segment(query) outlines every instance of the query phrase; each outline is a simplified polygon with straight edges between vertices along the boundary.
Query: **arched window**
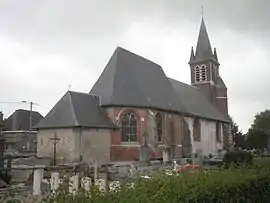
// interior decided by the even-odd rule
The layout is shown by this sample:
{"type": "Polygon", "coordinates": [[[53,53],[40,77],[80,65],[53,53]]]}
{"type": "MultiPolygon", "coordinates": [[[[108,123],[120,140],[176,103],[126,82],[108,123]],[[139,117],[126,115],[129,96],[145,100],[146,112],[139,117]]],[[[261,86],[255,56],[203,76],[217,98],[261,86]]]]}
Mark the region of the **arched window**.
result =
{"type": "Polygon", "coordinates": [[[196,82],[205,81],[207,80],[207,75],[206,66],[204,65],[200,66],[196,66],[194,70],[195,78],[195,80],[196,82]]]}
{"type": "Polygon", "coordinates": [[[137,128],[138,130],[137,122],[138,124],[136,115],[132,112],[125,112],[122,116],[121,122],[122,126],[122,142],[137,142],[137,128]]]}
{"type": "Polygon", "coordinates": [[[155,116],[156,133],[157,135],[157,142],[162,142],[162,136],[163,130],[162,126],[163,128],[162,123],[162,117],[160,113],[157,113],[155,116]]]}

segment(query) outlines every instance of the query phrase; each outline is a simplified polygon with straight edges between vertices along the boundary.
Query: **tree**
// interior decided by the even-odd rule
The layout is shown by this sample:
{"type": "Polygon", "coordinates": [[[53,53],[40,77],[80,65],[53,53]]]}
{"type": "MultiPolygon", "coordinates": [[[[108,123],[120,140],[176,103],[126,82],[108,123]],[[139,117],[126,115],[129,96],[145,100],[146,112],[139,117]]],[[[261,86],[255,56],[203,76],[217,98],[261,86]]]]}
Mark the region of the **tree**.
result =
{"type": "Polygon", "coordinates": [[[245,148],[246,148],[246,141],[245,136],[241,130],[239,130],[239,126],[233,121],[232,128],[232,138],[234,143],[234,147],[240,148],[238,147],[245,148]]]}
{"type": "Polygon", "coordinates": [[[264,149],[270,149],[269,145],[270,131],[270,110],[266,109],[268,110],[266,110],[255,115],[255,117],[253,123],[250,128],[249,127],[248,134],[247,143],[249,148],[254,148],[263,150],[264,149]]]}

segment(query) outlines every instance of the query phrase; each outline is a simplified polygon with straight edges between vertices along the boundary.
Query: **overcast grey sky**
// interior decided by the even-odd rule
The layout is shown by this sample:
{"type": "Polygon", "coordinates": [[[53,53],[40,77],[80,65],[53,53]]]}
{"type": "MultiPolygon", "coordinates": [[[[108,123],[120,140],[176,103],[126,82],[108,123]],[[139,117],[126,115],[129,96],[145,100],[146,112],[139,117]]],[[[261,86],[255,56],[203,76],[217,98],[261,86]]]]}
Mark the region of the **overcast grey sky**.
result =
{"type": "MultiPolygon", "coordinates": [[[[161,65],[167,75],[181,81],[190,83],[190,72],[188,64],[191,46],[195,46],[199,29],[201,14],[201,6],[204,5],[204,17],[210,38],[212,47],[217,47],[220,64],[220,73],[228,87],[230,113],[245,132],[253,120],[253,115],[270,107],[270,68],[267,64],[267,56],[270,52],[270,26],[268,22],[270,18],[270,1],[266,0],[194,0],[190,1],[182,0],[86,0],[22,0],[0,0],[0,102],[18,102],[22,100],[30,100],[42,105],[33,108],[45,115],[68,89],[71,84],[71,90],[85,92],[89,91],[108,61],[115,48],[119,45],[151,60],[161,65]]],[[[16,108],[30,108],[24,104],[6,104],[1,103],[0,107],[8,117],[16,108]]]]}

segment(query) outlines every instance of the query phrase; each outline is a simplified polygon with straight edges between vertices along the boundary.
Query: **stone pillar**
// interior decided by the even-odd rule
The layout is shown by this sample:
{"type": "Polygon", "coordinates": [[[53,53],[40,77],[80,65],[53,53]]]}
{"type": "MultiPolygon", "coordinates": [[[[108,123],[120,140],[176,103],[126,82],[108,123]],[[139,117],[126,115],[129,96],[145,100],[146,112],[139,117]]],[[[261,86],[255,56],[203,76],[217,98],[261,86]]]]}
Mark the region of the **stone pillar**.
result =
{"type": "Polygon", "coordinates": [[[83,177],[81,180],[82,187],[83,187],[85,191],[90,191],[91,183],[91,178],[87,177],[83,177]]]}
{"type": "Polygon", "coordinates": [[[44,170],[43,168],[39,168],[41,169],[36,169],[34,170],[33,181],[33,195],[35,196],[39,196],[41,193],[41,182],[43,178],[44,170]]]}
{"type": "Polygon", "coordinates": [[[74,194],[78,191],[79,185],[79,176],[77,172],[76,174],[74,174],[71,178],[70,176],[69,183],[69,192],[74,194]]]}
{"type": "Polygon", "coordinates": [[[52,172],[51,175],[51,183],[50,181],[51,185],[51,189],[52,191],[56,191],[58,189],[59,185],[59,172],[58,171],[56,172],[52,172]]]}

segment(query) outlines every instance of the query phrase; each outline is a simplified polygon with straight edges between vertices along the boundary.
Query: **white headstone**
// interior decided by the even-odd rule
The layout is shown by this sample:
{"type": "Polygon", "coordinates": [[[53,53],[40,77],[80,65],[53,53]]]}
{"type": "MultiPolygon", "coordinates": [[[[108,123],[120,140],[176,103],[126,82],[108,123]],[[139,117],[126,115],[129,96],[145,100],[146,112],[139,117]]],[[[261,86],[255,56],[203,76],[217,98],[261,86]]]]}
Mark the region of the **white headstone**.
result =
{"type": "Polygon", "coordinates": [[[79,176],[80,175],[77,174],[73,175],[71,178],[70,176],[69,183],[69,192],[75,194],[76,194],[77,190],[78,192],[79,184],[79,176]]]}
{"type": "Polygon", "coordinates": [[[106,192],[106,181],[103,179],[97,179],[95,182],[95,186],[96,184],[99,188],[100,192],[106,192]]]}
{"type": "Polygon", "coordinates": [[[114,191],[115,192],[120,190],[121,184],[120,186],[120,181],[114,181],[109,184],[109,189],[110,191],[114,191]]]}
{"type": "Polygon", "coordinates": [[[59,186],[59,172],[52,172],[51,175],[51,190],[55,192],[58,188],[59,186]]]}
{"type": "Polygon", "coordinates": [[[83,177],[81,180],[82,187],[83,187],[85,191],[90,191],[91,184],[92,182],[90,177],[83,177]]]}
{"type": "Polygon", "coordinates": [[[163,163],[165,163],[169,161],[169,154],[168,149],[167,151],[166,149],[162,151],[163,159],[163,163]]]}
{"type": "Polygon", "coordinates": [[[40,195],[41,193],[41,182],[43,178],[44,170],[45,169],[36,169],[34,170],[33,183],[33,195],[36,196],[40,195]]]}

